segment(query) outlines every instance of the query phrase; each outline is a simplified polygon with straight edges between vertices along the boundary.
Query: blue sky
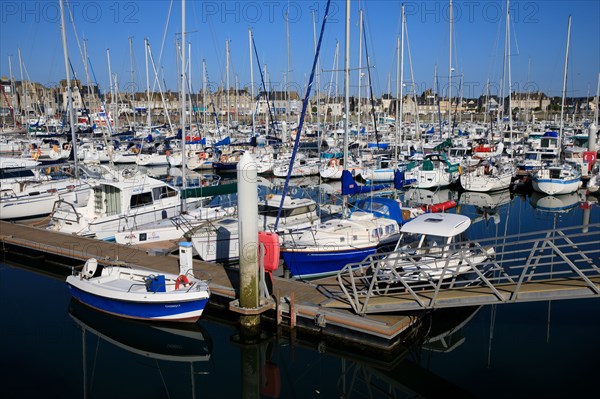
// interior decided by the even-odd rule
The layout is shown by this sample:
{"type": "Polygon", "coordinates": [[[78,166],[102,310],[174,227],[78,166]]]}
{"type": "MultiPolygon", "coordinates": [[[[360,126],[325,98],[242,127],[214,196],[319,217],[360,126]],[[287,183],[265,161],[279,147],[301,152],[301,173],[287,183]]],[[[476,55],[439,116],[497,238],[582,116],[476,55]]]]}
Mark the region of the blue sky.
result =
{"type": "MultiPolygon", "coordinates": [[[[194,90],[201,90],[201,62],[206,59],[208,76],[213,87],[226,83],[225,40],[230,39],[230,86],[234,88],[236,75],[240,87],[250,84],[248,30],[252,27],[261,63],[266,64],[272,86],[281,89],[287,69],[286,12],[289,20],[291,63],[288,81],[302,89],[310,74],[313,58],[313,15],[316,19],[318,34],[327,1],[310,0],[236,1],[195,1],[187,0],[187,40],[191,45],[192,79],[194,90]]],[[[512,0],[510,4],[511,20],[511,88],[518,91],[539,90],[551,95],[561,95],[568,15],[572,16],[571,39],[567,92],[569,96],[594,96],[600,69],[600,2],[595,0],[562,0],[520,1],[512,0]]],[[[117,74],[120,89],[129,87],[131,80],[129,37],[133,37],[135,86],[145,91],[144,37],[149,39],[154,57],[158,60],[165,29],[164,51],[159,69],[169,89],[176,90],[179,71],[176,65],[175,38],[181,30],[181,1],[173,1],[169,23],[167,19],[171,2],[164,0],[130,1],[69,1],[79,39],[85,38],[94,71],[103,90],[108,91],[108,71],[106,49],[110,49],[112,74],[117,74]]],[[[17,49],[21,49],[23,63],[29,79],[50,85],[64,78],[58,1],[19,1],[1,0],[0,5],[0,75],[9,76],[9,55],[15,79],[21,78],[17,49]]],[[[454,1],[453,81],[456,85],[463,75],[464,97],[476,97],[485,93],[486,80],[492,82],[492,93],[496,94],[502,78],[506,1],[454,1]]],[[[433,85],[434,68],[437,64],[441,91],[447,85],[449,54],[449,1],[423,1],[405,1],[408,38],[417,93],[433,85]]],[[[358,10],[363,9],[374,90],[377,95],[387,91],[388,80],[393,94],[396,86],[396,38],[400,33],[401,2],[388,0],[351,1],[351,68],[358,68],[358,10]]],[[[344,66],[345,1],[333,1],[321,51],[322,87],[337,79],[333,70],[336,41],[340,43],[339,69],[344,66]]],[[[76,42],[73,25],[68,22],[69,54],[79,79],[85,79],[83,64],[76,42]]],[[[408,52],[405,46],[405,83],[411,81],[408,52]]],[[[355,70],[351,75],[351,91],[356,94],[358,78],[355,70]]],[[[343,94],[343,72],[338,74],[339,93],[343,94]]],[[[254,79],[257,84],[260,78],[254,57],[254,79]]],[[[363,47],[363,67],[366,66],[363,47]]]]}

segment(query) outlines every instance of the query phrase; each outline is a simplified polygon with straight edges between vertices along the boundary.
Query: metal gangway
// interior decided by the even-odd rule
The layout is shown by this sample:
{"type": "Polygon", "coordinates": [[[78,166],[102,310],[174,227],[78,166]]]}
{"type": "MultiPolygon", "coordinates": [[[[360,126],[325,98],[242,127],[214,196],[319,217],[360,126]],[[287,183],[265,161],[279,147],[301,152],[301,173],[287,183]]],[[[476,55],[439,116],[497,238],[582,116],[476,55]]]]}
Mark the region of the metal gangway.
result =
{"type": "Polygon", "coordinates": [[[406,250],[372,255],[361,262],[348,265],[337,274],[337,281],[340,289],[325,306],[332,307],[350,307],[358,314],[407,311],[479,305],[596,297],[600,299],[600,223],[556,229],[457,243],[451,248],[437,248],[436,272],[419,268],[420,261],[414,252],[406,250]],[[485,259],[477,258],[474,253],[487,253],[485,259]]]}

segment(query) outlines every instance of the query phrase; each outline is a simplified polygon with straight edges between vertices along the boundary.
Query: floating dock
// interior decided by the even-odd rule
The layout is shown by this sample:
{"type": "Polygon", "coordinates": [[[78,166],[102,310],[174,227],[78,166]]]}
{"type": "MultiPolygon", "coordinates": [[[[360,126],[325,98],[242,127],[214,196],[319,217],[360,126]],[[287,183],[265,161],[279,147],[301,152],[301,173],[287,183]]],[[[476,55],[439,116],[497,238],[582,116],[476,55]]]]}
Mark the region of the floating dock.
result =
{"type": "MultiPolygon", "coordinates": [[[[442,286],[442,282],[416,291],[400,281],[382,289],[382,282],[372,281],[377,273],[365,274],[362,270],[377,267],[376,260],[355,267],[351,265],[335,276],[307,282],[273,276],[273,298],[263,299],[257,309],[240,309],[237,303],[239,296],[239,269],[194,259],[193,268],[196,277],[210,280],[211,296],[209,306],[234,317],[240,314],[260,314],[263,321],[296,332],[319,336],[339,342],[388,351],[397,348],[412,329],[420,324],[421,317],[435,309],[493,304],[576,298],[600,298],[600,224],[595,224],[505,237],[506,241],[494,245],[497,251],[493,260],[500,274],[481,276],[469,286],[442,286]]],[[[150,254],[165,254],[177,249],[176,241],[166,245],[141,248],[72,235],[24,224],[0,222],[0,247],[6,258],[36,268],[53,267],[54,273],[65,277],[91,257],[106,265],[126,265],[174,274],[179,271],[179,257],[174,255],[156,256],[150,254]]]]}
{"type": "MultiPolygon", "coordinates": [[[[378,314],[361,316],[347,308],[332,308],[321,305],[330,302],[332,293],[339,290],[332,279],[304,282],[282,277],[273,277],[273,291],[275,298],[262,315],[263,320],[301,332],[315,334],[380,349],[392,349],[401,342],[402,334],[420,319],[417,314],[378,314]]],[[[66,276],[71,273],[72,267],[80,267],[87,259],[94,257],[103,265],[129,265],[169,273],[179,273],[179,257],[174,255],[154,256],[141,248],[72,235],[20,223],[0,222],[0,247],[7,259],[42,268],[44,264],[53,265],[66,276]]],[[[197,277],[210,280],[211,296],[209,306],[217,307],[229,312],[230,304],[238,298],[239,273],[236,268],[194,260],[194,273],[197,277]]]]}

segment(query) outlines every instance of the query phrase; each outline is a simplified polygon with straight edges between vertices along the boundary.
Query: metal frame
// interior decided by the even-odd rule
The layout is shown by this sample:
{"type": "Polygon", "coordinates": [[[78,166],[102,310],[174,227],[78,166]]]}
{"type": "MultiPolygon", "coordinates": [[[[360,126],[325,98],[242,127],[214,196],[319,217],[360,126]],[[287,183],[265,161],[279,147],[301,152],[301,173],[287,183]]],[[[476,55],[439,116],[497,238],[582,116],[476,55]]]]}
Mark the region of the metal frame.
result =
{"type": "Polygon", "coordinates": [[[460,250],[453,255],[453,259],[460,259],[462,268],[467,268],[467,272],[453,273],[449,258],[444,261],[440,278],[433,278],[424,271],[420,271],[422,277],[416,281],[414,271],[409,274],[397,266],[403,262],[418,266],[418,260],[413,259],[414,254],[395,252],[371,255],[361,262],[348,265],[337,274],[337,281],[342,292],[335,299],[350,305],[357,314],[401,311],[529,301],[591,297],[600,297],[600,224],[586,225],[507,236],[500,242],[498,237],[476,241],[459,243],[460,250]],[[469,245],[481,248],[491,245],[495,250],[494,255],[477,265],[469,259],[469,245]],[[539,284],[541,288],[535,291],[527,291],[534,284],[539,284]]]}

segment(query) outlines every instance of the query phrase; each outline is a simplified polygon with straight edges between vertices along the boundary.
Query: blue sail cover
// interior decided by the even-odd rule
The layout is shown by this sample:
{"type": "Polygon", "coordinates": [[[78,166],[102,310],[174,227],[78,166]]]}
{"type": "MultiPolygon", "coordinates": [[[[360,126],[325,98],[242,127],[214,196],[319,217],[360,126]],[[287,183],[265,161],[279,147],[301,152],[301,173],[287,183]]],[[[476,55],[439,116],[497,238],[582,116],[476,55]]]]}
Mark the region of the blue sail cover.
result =
{"type": "Polygon", "coordinates": [[[342,195],[352,195],[364,193],[368,193],[374,191],[385,189],[391,186],[388,184],[383,184],[366,186],[362,186],[357,183],[352,176],[351,172],[348,170],[343,170],[341,182],[342,182],[342,195]]]}
{"type": "Polygon", "coordinates": [[[225,145],[229,145],[231,144],[231,140],[229,136],[228,136],[214,144],[214,147],[224,146],[225,145]]]}

